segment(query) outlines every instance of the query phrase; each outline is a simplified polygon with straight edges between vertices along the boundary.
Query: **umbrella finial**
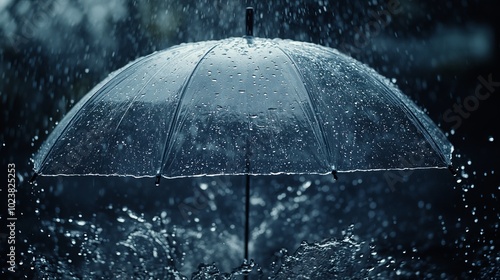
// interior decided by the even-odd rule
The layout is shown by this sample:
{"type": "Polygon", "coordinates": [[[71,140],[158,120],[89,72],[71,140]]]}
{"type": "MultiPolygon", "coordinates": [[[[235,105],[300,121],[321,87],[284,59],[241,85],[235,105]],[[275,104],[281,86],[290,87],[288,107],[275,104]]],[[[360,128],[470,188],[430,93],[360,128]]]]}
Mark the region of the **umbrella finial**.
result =
{"type": "Polygon", "coordinates": [[[254,11],[253,7],[247,7],[246,10],[246,36],[253,36],[253,20],[254,22],[253,15],[253,11],[254,11]]]}
{"type": "Polygon", "coordinates": [[[452,165],[448,165],[448,169],[452,174],[453,176],[457,176],[458,174],[458,170],[453,166],[452,165]]]}
{"type": "Polygon", "coordinates": [[[29,181],[30,184],[33,184],[35,182],[38,175],[38,174],[36,171],[32,176],[29,181]]]}

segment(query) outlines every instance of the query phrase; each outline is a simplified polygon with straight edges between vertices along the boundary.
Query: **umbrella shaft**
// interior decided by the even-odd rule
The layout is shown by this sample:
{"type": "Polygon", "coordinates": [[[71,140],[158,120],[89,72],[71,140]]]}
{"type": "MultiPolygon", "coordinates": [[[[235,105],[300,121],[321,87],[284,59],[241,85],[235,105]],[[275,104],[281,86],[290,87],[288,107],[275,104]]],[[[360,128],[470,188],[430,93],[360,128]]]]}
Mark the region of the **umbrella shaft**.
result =
{"type": "Polygon", "coordinates": [[[248,254],[249,234],[249,230],[250,232],[249,225],[250,204],[250,175],[246,174],[246,183],[245,204],[245,235],[244,240],[245,238],[244,251],[244,257],[248,262],[248,254]]]}

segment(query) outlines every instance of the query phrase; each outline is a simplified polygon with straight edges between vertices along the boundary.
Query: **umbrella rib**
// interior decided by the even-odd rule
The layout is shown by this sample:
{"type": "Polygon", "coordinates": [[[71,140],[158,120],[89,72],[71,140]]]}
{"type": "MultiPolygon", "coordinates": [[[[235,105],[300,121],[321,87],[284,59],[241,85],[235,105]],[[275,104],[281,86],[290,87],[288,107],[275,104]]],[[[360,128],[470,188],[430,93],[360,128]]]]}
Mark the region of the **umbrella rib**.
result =
{"type": "Polygon", "coordinates": [[[136,100],[144,90],[151,80],[155,77],[168,65],[170,61],[168,59],[164,64],[164,65],[159,68],[158,71],[153,74],[144,85],[137,93],[134,97],[132,101],[130,102],[117,125],[115,129],[115,133],[117,131],[123,120],[125,116],[136,100]]]}
{"type": "MultiPolygon", "coordinates": [[[[332,165],[333,163],[331,159],[331,149],[328,143],[328,140],[326,139],[325,130],[322,125],[323,121],[320,116],[316,114],[316,111],[312,102],[311,94],[310,93],[304,85],[305,92],[306,92],[308,96],[309,106],[311,107],[314,120],[317,124],[318,129],[321,135],[321,139],[323,140],[323,144],[326,151],[327,161],[328,159],[328,164],[332,165]]],[[[300,79],[303,85],[306,83],[303,75],[299,69],[298,69],[296,61],[285,51],[279,46],[276,46],[292,63],[293,68],[300,79]]],[[[335,167],[329,166],[331,168],[335,169],[335,167]]]]}
{"type": "Polygon", "coordinates": [[[167,145],[171,142],[179,116],[180,107],[189,84],[190,84],[191,80],[198,68],[201,63],[210,52],[220,44],[216,44],[206,51],[203,55],[199,60],[188,77],[180,90],[179,100],[175,109],[172,119],[170,123],[169,130],[165,142],[164,146],[160,165],[157,171],[157,180],[161,177],[161,173],[162,167],[166,165],[167,156],[170,152],[169,145],[167,145]]]}
{"type": "MultiPolygon", "coordinates": [[[[408,99],[407,96],[400,92],[401,97],[391,98],[396,102],[400,103],[403,112],[407,115],[410,120],[412,120],[412,124],[417,127],[417,131],[420,132],[440,158],[448,166],[452,164],[445,157],[445,151],[443,151],[434,138],[431,133],[416,114],[411,108],[407,106],[407,103],[403,101],[408,99]]],[[[393,93],[393,91],[387,85],[382,82],[378,80],[377,81],[380,85],[388,90],[388,92],[393,93]]]]}

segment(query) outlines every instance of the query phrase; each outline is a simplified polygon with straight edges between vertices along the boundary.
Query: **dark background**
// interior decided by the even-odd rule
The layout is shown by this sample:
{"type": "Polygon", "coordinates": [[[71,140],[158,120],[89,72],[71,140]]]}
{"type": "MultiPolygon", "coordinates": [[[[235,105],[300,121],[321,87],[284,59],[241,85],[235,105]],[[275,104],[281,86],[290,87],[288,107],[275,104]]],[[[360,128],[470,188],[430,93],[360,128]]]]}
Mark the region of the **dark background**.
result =
{"type": "MultiPolygon", "coordinates": [[[[338,49],[369,65],[388,78],[394,79],[399,88],[426,111],[448,136],[455,149],[454,165],[460,170],[461,183],[444,185],[445,191],[434,204],[452,205],[447,210],[455,223],[457,233],[448,243],[450,262],[463,269],[454,275],[498,275],[499,218],[498,203],[500,184],[497,172],[500,136],[498,130],[500,85],[493,87],[489,97],[467,107],[459,125],[455,113],[448,112],[467,100],[471,101],[481,77],[500,82],[500,26],[497,19],[500,10],[497,1],[318,1],[263,1],[255,4],[256,21],[254,34],[259,37],[285,38],[316,43],[338,49]]],[[[249,2],[197,1],[113,1],[72,1],[52,0],[32,2],[0,0],[0,88],[2,133],[0,137],[1,165],[6,178],[7,163],[15,163],[18,180],[18,209],[27,217],[32,216],[36,208],[36,188],[27,183],[33,169],[30,159],[55,125],[80,98],[108,74],[136,58],[180,43],[239,36],[244,34],[244,10],[249,2]]],[[[432,176],[423,175],[428,180],[438,180],[432,176]]],[[[2,194],[7,187],[2,183],[2,194]]],[[[1,217],[6,217],[2,208],[1,217]]]]}

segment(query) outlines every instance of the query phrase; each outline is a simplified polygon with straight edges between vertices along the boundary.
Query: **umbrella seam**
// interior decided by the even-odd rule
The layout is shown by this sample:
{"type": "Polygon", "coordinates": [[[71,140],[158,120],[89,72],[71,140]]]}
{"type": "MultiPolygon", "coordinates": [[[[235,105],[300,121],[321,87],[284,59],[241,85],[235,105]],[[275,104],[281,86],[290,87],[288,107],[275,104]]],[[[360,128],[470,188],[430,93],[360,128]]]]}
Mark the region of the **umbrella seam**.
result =
{"type": "Polygon", "coordinates": [[[309,91],[305,86],[306,81],[305,80],[303,75],[299,69],[298,69],[296,61],[286,52],[279,46],[275,46],[292,62],[293,68],[299,77],[309,98],[309,106],[311,107],[314,118],[316,122],[321,135],[321,138],[323,141],[324,146],[326,150],[326,154],[328,162],[328,164],[330,164],[329,168],[335,169],[339,167],[331,164],[333,164],[331,157],[331,150],[325,135],[325,130],[322,125],[322,121],[321,117],[316,114],[316,111],[312,103],[311,95],[309,91]]]}
{"type": "Polygon", "coordinates": [[[170,123],[169,130],[165,142],[164,146],[161,160],[159,168],[157,170],[157,174],[161,174],[162,169],[167,170],[171,163],[166,168],[166,162],[167,156],[172,151],[168,147],[169,142],[173,139],[172,135],[174,132],[176,125],[176,123],[179,117],[179,112],[183,98],[194,74],[198,68],[201,63],[210,52],[215,48],[221,44],[217,43],[207,51],[203,55],[199,60],[195,66],[180,90],[179,100],[175,109],[172,119],[170,123]]]}
{"type": "MultiPolygon", "coordinates": [[[[253,176],[268,176],[291,175],[314,175],[331,176],[331,171],[326,172],[283,172],[261,173],[249,174],[245,172],[233,173],[220,173],[214,174],[202,173],[189,175],[171,176],[162,176],[163,178],[170,179],[192,178],[207,177],[215,177],[227,175],[234,176],[248,175],[253,176]]],[[[355,169],[341,170],[337,172],[339,173],[371,172],[392,171],[401,171],[424,170],[434,169],[441,170],[447,169],[449,167],[439,166],[425,166],[423,167],[408,167],[404,168],[396,167],[385,168],[369,169],[355,169]]],[[[51,177],[87,177],[91,176],[110,177],[121,177],[144,178],[153,178],[157,175],[142,175],[120,174],[119,173],[107,174],[100,173],[70,174],[60,173],[62,174],[43,174],[44,176],[51,177]]]]}

